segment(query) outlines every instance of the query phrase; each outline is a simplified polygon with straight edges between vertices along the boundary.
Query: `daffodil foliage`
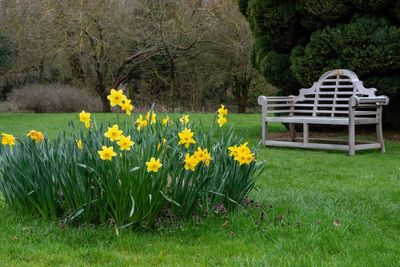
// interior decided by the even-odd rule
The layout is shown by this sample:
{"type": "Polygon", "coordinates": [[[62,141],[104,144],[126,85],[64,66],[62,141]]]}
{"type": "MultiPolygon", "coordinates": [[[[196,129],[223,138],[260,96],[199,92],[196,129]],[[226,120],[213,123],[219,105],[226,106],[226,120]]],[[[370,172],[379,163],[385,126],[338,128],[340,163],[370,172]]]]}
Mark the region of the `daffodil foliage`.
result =
{"type": "Polygon", "coordinates": [[[151,110],[148,114],[133,114],[128,121],[114,125],[98,125],[95,120],[86,113],[79,118],[88,127],[77,130],[72,122],[68,133],[63,133],[54,139],[47,139],[44,134],[34,139],[31,135],[20,138],[11,138],[9,134],[3,134],[3,145],[0,149],[0,191],[4,196],[6,202],[14,209],[51,219],[79,224],[84,223],[106,224],[113,223],[119,226],[153,225],[165,207],[170,207],[178,218],[186,218],[206,211],[215,204],[224,204],[230,211],[238,206],[254,187],[255,178],[263,163],[256,161],[255,152],[239,137],[235,135],[231,127],[218,127],[215,116],[215,122],[206,133],[191,122],[187,116],[183,121],[160,118],[151,110]]]}

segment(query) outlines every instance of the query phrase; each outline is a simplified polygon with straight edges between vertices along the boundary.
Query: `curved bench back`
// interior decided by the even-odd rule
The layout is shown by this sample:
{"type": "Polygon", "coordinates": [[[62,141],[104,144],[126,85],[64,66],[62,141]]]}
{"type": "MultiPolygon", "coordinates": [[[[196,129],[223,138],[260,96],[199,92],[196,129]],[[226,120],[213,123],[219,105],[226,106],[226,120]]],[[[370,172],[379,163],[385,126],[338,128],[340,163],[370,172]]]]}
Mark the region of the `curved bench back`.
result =
{"type": "Polygon", "coordinates": [[[365,88],[354,72],[346,69],[338,69],[325,72],[311,88],[305,89],[301,89],[299,96],[295,98],[293,109],[293,114],[299,116],[330,117],[348,117],[348,104],[350,96],[371,97],[376,97],[376,88],[365,88]]]}

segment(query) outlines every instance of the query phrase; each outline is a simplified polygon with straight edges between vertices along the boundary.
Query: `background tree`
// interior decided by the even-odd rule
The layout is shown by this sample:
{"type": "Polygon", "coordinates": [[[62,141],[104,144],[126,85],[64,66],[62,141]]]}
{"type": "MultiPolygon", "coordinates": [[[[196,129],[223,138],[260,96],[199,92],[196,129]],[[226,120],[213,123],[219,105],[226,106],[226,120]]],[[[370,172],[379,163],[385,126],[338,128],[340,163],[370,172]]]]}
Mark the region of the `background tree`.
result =
{"type": "MultiPolygon", "coordinates": [[[[7,84],[7,79],[5,75],[15,61],[15,46],[13,42],[9,39],[7,35],[6,35],[0,31],[0,84],[7,84]]],[[[0,98],[4,98],[6,93],[10,90],[10,87],[4,89],[0,91],[0,98]]]]}
{"type": "Polygon", "coordinates": [[[239,0],[239,7],[249,22],[256,41],[253,47],[252,62],[269,82],[275,85],[280,89],[282,94],[296,94],[299,87],[309,87],[324,71],[335,68],[348,68],[356,72],[368,87],[378,87],[379,93],[388,95],[391,99],[391,103],[385,115],[386,124],[395,127],[400,128],[400,89],[399,85],[400,79],[400,2],[396,0],[366,1],[356,0],[324,0],[320,1],[306,0],[295,1],[285,0],[239,0]]]}
{"type": "Polygon", "coordinates": [[[9,69],[12,63],[14,62],[15,58],[15,50],[14,45],[11,41],[5,34],[0,32],[0,74],[4,73],[7,69],[9,69]]]}
{"type": "MultiPolygon", "coordinates": [[[[77,0],[65,1],[43,0],[0,0],[1,9],[0,26],[9,34],[9,38],[15,45],[15,64],[5,73],[0,75],[0,90],[5,93],[23,87],[25,91],[29,90],[29,85],[34,83],[47,84],[61,83],[79,91],[85,90],[88,95],[98,95],[96,101],[101,100],[102,110],[108,112],[110,108],[106,96],[111,88],[122,87],[129,95],[138,109],[145,108],[154,102],[160,110],[181,111],[185,110],[202,111],[214,110],[221,102],[229,105],[236,104],[238,112],[244,112],[249,104],[254,106],[255,97],[265,84],[259,74],[253,68],[249,59],[253,39],[247,22],[237,9],[236,0],[217,0],[209,1],[187,0],[77,0]]],[[[42,87],[51,90],[51,85],[42,87]]]]}
{"type": "Polygon", "coordinates": [[[251,48],[254,42],[251,32],[248,29],[248,23],[244,20],[235,19],[240,15],[239,9],[234,8],[235,3],[230,0],[225,0],[219,5],[209,9],[209,14],[214,21],[212,29],[209,33],[210,41],[213,45],[215,64],[215,72],[220,74],[226,82],[226,87],[233,97],[239,113],[245,113],[250,96],[250,92],[258,86],[266,87],[267,85],[260,76],[256,69],[252,66],[250,58],[251,52],[251,48]]]}

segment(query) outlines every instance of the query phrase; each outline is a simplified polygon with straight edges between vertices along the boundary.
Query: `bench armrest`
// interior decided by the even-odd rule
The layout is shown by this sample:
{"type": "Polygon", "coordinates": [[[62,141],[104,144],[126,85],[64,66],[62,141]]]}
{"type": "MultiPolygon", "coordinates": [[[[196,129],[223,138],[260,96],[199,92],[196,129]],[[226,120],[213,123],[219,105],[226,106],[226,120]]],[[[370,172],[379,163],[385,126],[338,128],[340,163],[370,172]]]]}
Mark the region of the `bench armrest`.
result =
{"type": "Polygon", "coordinates": [[[387,96],[381,95],[383,96],[369,97],[364,97],[352,96],[349,100],[349,105],[352,107],[356,107],[363,104],[375,104],[376,106],[387,105],[389,104],[389,99],[387,96]]]}
{"type": "Polygon", "coordinates": [[[293,105],[295,101],[296,97],[294,96],[273,96],[269,97],[263,96],[259,96],[258,99],[258,104],[262,106],[262,112],[263,118],[267,117],[268,115],[277,114],[290,114],[292,111],[293,105]]]}
{"type": "Polygon", "coordinates": [[[258,104],[262,106],[269,103],[279,102],[288,101],[294,101],[295,97],[296,96],[268,96],[270,97],[263,96],[259,96],[258,99],[258,104]]]}

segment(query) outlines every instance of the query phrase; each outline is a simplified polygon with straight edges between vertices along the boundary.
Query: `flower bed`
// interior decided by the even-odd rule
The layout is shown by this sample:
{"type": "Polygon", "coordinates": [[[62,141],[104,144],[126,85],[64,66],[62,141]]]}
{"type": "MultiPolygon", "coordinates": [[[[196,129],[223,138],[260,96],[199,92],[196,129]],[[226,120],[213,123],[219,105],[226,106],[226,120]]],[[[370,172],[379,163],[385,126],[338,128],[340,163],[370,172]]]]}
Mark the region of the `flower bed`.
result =
{"type": "MultiPolygon", "coordinates": [[[[221,205],[231,210],[238,206],[254,187],[254,177],[263,165],[255,162],[255,154],[240,137],[234,135],[232,128],[225,128],[228,111],[222,106],[218,111],[217,124],[213,123],[208,134],[196,127],[185,114],[178,122],[171,121],[168,116],[161,119],[151,110],[146,116],[139,115],[136,120],[128,121],[108,127],[92,122],[91,115],[83,111],[79,116],[87,130],[75,130],[74,123],[70,124],[72,132],[59,134],[57,138],[49,140],[41,132],[33,130],[29,132],[27,137],[17,139],[12,135],[3,133],[0,162],[0,191],[10,206],[21,211],[54,220],[61,219],[65,222],[126,225],[153,225],[164,209],[169,207],[177,218],[187,218],[197,213],[206,211],[216,204],[221,205]]],[[[109,97],[111,105],[118,106],[129,115],[134,108],[121,91],[112,90],[109,97]]]]}

